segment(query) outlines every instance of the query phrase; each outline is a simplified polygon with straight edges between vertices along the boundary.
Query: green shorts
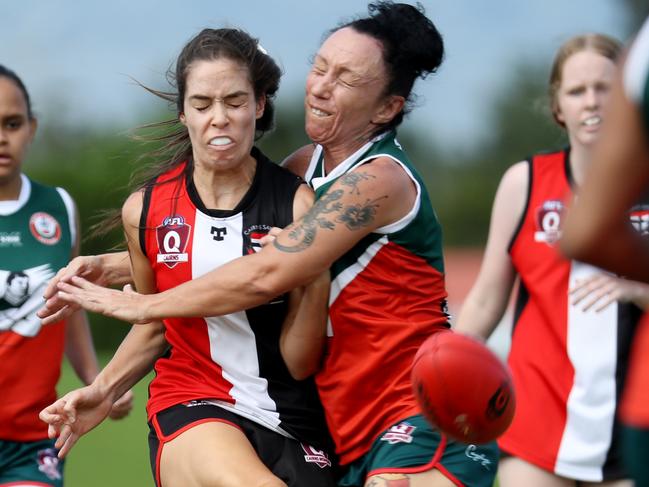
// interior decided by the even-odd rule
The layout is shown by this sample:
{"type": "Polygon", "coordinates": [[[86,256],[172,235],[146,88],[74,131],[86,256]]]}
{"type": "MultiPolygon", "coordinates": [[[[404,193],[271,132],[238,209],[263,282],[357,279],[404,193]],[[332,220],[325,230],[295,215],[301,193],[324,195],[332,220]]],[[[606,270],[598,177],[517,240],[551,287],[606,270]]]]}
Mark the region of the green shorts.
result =
{"type": "Polygon", "coordinates": [[[637,486],[644,486],[649,485],[649,464],[647,461],[647,451],[649,451],[649,429],[639,428],[628,425],[624,425],[622,436],[623,440],[623,456],[626,468],[631,477],[637,486]]]}
{"type": "Polygon", "coordinates": [[[33,441],[35,442],[17,442],[0,440],[0,485],[9,484],[20,482],[20,486],[31,487],[63,487],[63,467],[64,461],[58,459],[57,452],[54,448],[54,440],[33,441]]]}
{"type": "Polygon", "coordinates": [[[363,456],[350,464],[346,473],[339,482],[340,487],[356,487],[365,485],[366,479],[373,475],[384,473],[397,473],[412,474],[424,472],[436,468],[458,486],[471,487],[492,487],[496,474],[499,456],[498,448],[495,442],[482,445],[469,445],[450,440],[433,427],[419,414],[393,425],[375,440],[370,450],[363,456]]]}

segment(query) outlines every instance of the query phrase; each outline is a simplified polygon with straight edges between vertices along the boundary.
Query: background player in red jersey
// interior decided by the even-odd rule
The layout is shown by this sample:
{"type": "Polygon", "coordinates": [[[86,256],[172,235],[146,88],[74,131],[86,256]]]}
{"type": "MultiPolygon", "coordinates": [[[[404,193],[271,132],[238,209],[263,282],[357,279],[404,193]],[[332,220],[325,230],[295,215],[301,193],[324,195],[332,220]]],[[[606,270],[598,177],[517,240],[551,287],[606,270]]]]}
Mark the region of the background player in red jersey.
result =
{"type": "Polygon", "coordinates": [[[504,175],[495,198],[488,241],[480,273],[458,317],[457,330],[487,338],[503,316],[517,275],[520,283],[515,313],[509,362],[517,394],[517,407],[512,425],[499,440],[500,449],[507,454],[499,464],[500,486],[559,487],[581,485],[630,485],[621,464],[616,413],[631,338],[641,311],[625,301],[645,306],[649,297],[646,286],[618,279],[590,266],[562,258],[558,248],[565,206],[570,202],[574,189],[582,182],[603,118],[603,111],[616,70],[615,62],[621,46],[615,41],[602,35],[590,34],[569,39],[557,52],[550,77],[550,103],[555,120],[566,129],[571,146],[563,151],[538,154],[511,167],[504,175]],[[611,291],[611,296],[600,293],[603,288],[611,291]]]}
{"type": "MultiPolygon", "coordinates": [[[[43,326],[35,313],[43,301],[42,293],[48,280],[59,266],[78,254],[79,238],[78,219],[73,201],[64,189],[47,187],[29,179],[22,171],[22,165],[37,128],[37,122],[32,110],[30,98],[24,84],[14,72],[0,65],[0,237],[0,317],[0,389],[2,396],[0,403],[0,485],[23,485],[60,486],[63,482],[63,463],[57,459],[53,441],[48,438],[47,429],[38,417],[39,411],[54,399],[64,351],[82,382],[90,384],[99,371],[85,314],[80,310],[63,321],[43,326]]],[[[112,406],[110,416],[117,419],[127,415],[131,408],[131,393],[112,406]]]]}
{"type": "MultiPolygon", "coordinates": [[[[216,316],[252,307],[304,282],[308,282],[331,267],[332,283],[329,304],[329,339],[321,372],[317,376],[318,388],[346,474],[338,485],[355,486],[367,485],[458,486],[492,487],[497,459],[496,445],[464,445],[449,440],[423,420],[408,377],[415,352],[428,335],[447,328],[441,232],[423,183],[396,139],[396,130],[409,108],[414,81],[438,69],[443,57],[443,40],[432,22],[415,6],[380,1],[369,5],[370,14],[334,29],[319,49],[307,79],[305,101],[307,134],[315,143],[295,153],[286,164],[316,188],[316,200],[312,208],[259,253],[238,259],[200,277],[154,296],[108,290],[74,279],[80,288],[64,283],[70,273],[89,270],[89,262],[79,263],[60,274],[58,281],[64,292],[58,296],[127,321],[137,322],[171,316],[216,316]]],[[[43,417],[58,427],[67,422],[60,407],[44,410],[43,417]]],[[[69,432],[82,433],[84,429],[68,422],[63,427],[65,440],[69,432]]],[[[56,298],[43,313],[57,315],[58,304],[56,298]]]]}
{"type": "MultiPolygon", "coordinates": [[[[245,311],[187,319],[156,320],[133,328],[92,386],[67,394],[50,410],[77,408],[79,416],[75,424],[88,430],[99,422],[124,382],[135,383],[155,365],[156,376],[150,384],[147,408],[151,465],[157,486],[334,486],[332,461],[324,450],[331,445],[312,376],[324,338],[329,277],[325,272],[305,289],[292,292],[290,311],[288,295],[274,296],[245,311]],[[303,335],[315,321],[315,334],[303,335]],[[301,323],[297,334],[292,319],[301,323]]],[[[156,173],[128,198],[121,211],[130,255],[134,281],[140,292],[151,293],[174,287],[241,256],[256,253],[259,239],[273,227],[284,226],[302,215],[313,203],[313,192],[300,178],[271,162],[254,146],[255,139],[273,127],[274,99],[282,72],[274,61],[249,34],[237,29],[204,29],[185,45],[177,60],[173,79],[178,93],[162,96],[175,102],[177,116],[166,139],[170,157],[157,163],[156,173]]],[[[78,436],[68,438],[65,430],[57,443],[64,456],[78,436]]]]}
{"type": "MultiPolygon", "coordinates": [[[[649,244],[647,240],[649,215],[646,208],[632,219],[633,226],[627,223],[628,209],[646,195],[649,179],[649,20],[645,24],[631,46],[620,74],[614,82],[606,123],[578,198],[568,213],[562,248],[571,257],[595,264],[627,277],[649,282],[649,244]]],[[[649,485],[649,466],[646,455],[649,450],[649,321],[646,314],[635,340],[621,410],[621,418],[626,427],[624,434],[624,459],[630,473],[638,486],[649,485]]]]}

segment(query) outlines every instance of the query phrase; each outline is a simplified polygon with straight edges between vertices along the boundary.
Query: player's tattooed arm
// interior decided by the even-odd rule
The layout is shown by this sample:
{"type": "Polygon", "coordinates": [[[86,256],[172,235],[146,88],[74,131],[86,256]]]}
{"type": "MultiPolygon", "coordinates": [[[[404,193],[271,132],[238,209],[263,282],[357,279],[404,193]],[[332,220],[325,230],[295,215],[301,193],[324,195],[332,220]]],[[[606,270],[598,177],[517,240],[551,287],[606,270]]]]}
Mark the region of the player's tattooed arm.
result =
{"type": "Polygon", "coordinates": [[[300,252],[311,246],[319,229],[334,230],[337,223],[342,223],[350,230],[356,230],[366,227],[374,222],[379,205],[379,201],[388,197],[384,196],[373,199],[366,199],[363,203],[345,204],[341,201],[347,192],[349,194],[360,195],[359,182],[372,180],[375,176],[361,172],[352,172],[341,177],[338,181],[342,187],[349,187],[348,191],[339,188],[328,191],[314,203],[313,207],[308,211],[304,217],[290,228],[288,235],[290,243],[281,243],[276,239],[273,243],[276,248],[284,252],[300,252]]]}

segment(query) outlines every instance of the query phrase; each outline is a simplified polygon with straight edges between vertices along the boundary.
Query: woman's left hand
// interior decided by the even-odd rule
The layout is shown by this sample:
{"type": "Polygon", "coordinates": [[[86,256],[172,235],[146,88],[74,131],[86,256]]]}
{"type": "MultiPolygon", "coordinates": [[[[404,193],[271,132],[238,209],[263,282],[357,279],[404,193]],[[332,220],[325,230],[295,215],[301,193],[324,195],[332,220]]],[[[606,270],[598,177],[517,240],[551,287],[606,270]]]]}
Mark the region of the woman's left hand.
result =
{"type": "Polygon", "coordinates": [[[593,307],[597,313],[602,311],[612,303],[617,301],[624,302],[632,302],[643,309],[649,309],[649,285],[640,282],[632,281],[606,273],[596,273],[589,277],[581,280],[577,280],[576,284],[569,290],[572,305],[576,305],[582,302],[582,309],[585,311],[593,307]]]}
{"type": "Polygon", "coordinates": [[[146,300],[149,295],[140,294],[134,291],[130,284],[125,286],[123,291],[105,288],[92,283],[83,278],[75,276],[68,281],[62,281],[57,284],[58,290],[56,295],[57,299],[80,306],[86,310],[134,324],[148,323],[151,317],[146,316],[146,300]]]}

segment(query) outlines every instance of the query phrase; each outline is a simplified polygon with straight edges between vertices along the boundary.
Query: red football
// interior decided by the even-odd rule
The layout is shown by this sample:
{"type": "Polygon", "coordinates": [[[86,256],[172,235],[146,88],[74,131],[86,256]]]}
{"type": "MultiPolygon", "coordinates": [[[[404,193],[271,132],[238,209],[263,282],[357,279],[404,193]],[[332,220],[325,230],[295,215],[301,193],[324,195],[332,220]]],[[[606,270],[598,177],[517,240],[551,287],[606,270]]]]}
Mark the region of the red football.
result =
{"type": "Polygon", "coordinates": [[[442,331],[434,334],[422,344],[417,352],[413,363],[411,375],[414,390],[425,417],[433,424],[450,437],[465,443],[484,443],[494,440],[507,429],[513,418],[515,407],[515,395],[512,380],[507,367],[499,358],[482,343],[471,337],[450,331],[442,331]]]}

